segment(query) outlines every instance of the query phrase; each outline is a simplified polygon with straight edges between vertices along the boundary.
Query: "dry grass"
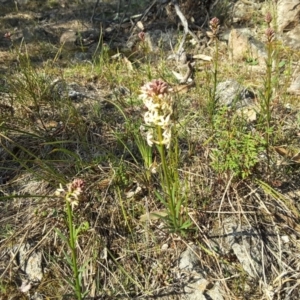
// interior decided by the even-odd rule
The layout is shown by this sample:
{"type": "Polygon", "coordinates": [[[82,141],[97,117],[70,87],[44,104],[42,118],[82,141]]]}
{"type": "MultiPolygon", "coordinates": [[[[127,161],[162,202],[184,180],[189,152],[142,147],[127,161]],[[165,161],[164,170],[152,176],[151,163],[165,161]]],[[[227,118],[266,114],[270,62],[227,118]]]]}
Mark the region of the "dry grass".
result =
{"type": "MultiPolygon", "coordinates": [[[[49,299],[61,299],[73,291],[64,279],[72,277],[72,271],[66,263],[64,253],[69,251],[67,244],[58,237],[55,228],[67,235],[65,203],[53,195],[59,184],[66,184],[74,178],[81,178],[87,183],[84,197],[74,212],[75,223],[79,225],[87,222],[88,226],[80,235],[77,242],[79,265],[85,265],[83,276],[84,290],[89,291],[87,299],[183,299],[185,284],[194,278],[178,268],[178,258],[181,252],[192,244],[197,246],[200,268],[211,282],[219,281],[228,299],[299,299],[299,264],[299,160],[294,157],[300,151],[299,134],[299,112],[298,97],[286,94],[293,61],[299,60],[299,54],[278,45],[279,61],[286,61],[285,73],[275,73],[274,78],[278,80],[273,93],[272,116],[273,131],[271,150],[271,165],[267,166],[264,153],[260,153],[258,162],[251,170],[251,174],[244,179],[229,172],[218,173],[211,167],[212,151],[217,147],[209,122],[207,108],[212,64],[208,62],[196,65],[195,85],[182,93],[174,93],[180,125],[178,132],[180,149],[179,175],[188,198],[187,209],[196,229],[183,237],[171,234],[163,228],[160,220],[141,221],[140,217],[148,212],[163,210],[154,193],[160,187],[160,178],[154,174],[148,181],[141,156],[136,146],[132,129],[138,128],[142,121],[143,106],[138,98],[140,86],[152,78],[162,78],[176,88],[177,84],[170,71],[174,64],[166,60],[167,55],[162,52],[154,58],[142,52],[130,57],[130,63],[122,58],[112,60],[109,53],[103,52],[90,62],[71,61],[73,54],[67,53],[58,58],[59,45],[45,42],[36,43],[32,42],[0,52],[2,75],[0,81],[0,233],[0,299],[30,299],[18,290],[22,277],[11,248],[26,241],[43,252],[44,276],[42,282],[31,289],[31,295],[37,292],[49,299]],[[243,269],[236,256],[227,250],[217,238],[223,234],[226,226],[230,220],[255,238],[263,270],[256,278],[251,278],[243,269]],[[73,99],[68,96],[70,84],[80,92],[88,93],[89,97],[73,99]],[[282,157],[274,150],[276,146],[286,150],[282,157]],[[287,236],[290,242],[284,243],[281,236],[287,236]],[[295,155],[289,154],[293,147],[295,155]],[[285,108],[288,102],[292,109],[285,108]]],[[[263,88],[263,76],[244,61],[229,61],[226,45],[220,45],[218,81],[237,76],[243,85],[258,91],[263,88]]],[[[6,17],[0,25],[1,32],[8,29],[6,17]]],[[[259,134],[265,134],[255,123],[259,134]]],[[[157,151],[153,150],[153,157],[158,159],[157,151]]],[[[211,54],[213,48],[207,48],[206,52],[211,54]]],[[[48,2],[50,8],[57,4],[48,2]]]]}

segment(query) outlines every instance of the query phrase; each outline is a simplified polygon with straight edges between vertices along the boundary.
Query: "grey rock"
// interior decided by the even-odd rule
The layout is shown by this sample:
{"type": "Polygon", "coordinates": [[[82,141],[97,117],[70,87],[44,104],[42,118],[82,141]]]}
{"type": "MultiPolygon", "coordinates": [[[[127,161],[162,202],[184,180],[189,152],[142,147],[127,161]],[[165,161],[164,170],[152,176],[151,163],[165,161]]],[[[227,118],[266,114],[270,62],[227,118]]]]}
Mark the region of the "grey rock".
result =
{"type": "Polygon", "coordinates": [[[199,259],[197,255],[196,254],[197,248],[195,247],[189,247],[180,255],[179,268],[182,270],[191,271],[196,269],[199,264],[199,259]]]}
{"type": "Polygon", "coordinates": [[[195,278],[193,282],[185,286],[184,291],[185,291],[185,295],[184,299],[187,300],[223,300],[224,298],[220,290],[221,290],[220,284],[218,282],[216,283],[212,286],[212,282],[209,281],[203,278],[195,278]]]}
{"type": "Polygon", "coordinates": [[[253,92],[247,89],[240,84],[235,80],[230,79],[232,80],[227,80],[218,84],[216,88],[216,99],[218,104],[222,106],[226,106],[233,107],[233,106],[237,109],[248,106],[253,105],[255,96],[253,92]]]}
{"type": "Polygon", "coordinates": [[[300,95],[300,73],[296,72],[298,73],[294,74],[290,87],[287,89],[287,93],[288,92],[292,94],[295,94],[300,95]]]}
{"type": "Polygon", "coordinates": [[[251,248],[249,244],[246,240],[243,240],[243,244],[241,245],[238,243],[233,243],[231,247],[234,253],[243,267],[243,268],[252,278],[259,277],[261,274],[261,264],[257,263],[256,259],[254,259],[252,254],[250,250],[251,248]]]}
{"type": "Polygon", "coordinates": [[[42,252],[37,250],[38,249],[33,249],[29,243],[25,243],[27,244],[22,244],[19,248],[18,253],[20,269],[26,274],[29,281],[35,283],[39,282],[41,281],[43,277],[42,258],[42,252]]]}
{"type": "Polygon", "coordinates": [[[219,284],[217,283],[211,288],[212,283],[202,278],[200,279],[195,281],[184,288],[185,294],[184,300],[223,300],[224,298],[221,292],[221,289],[219,284]]]}
{"type": "Polygon", "coordinates": [[[300,22],[300,17],[299,19],[300,11],[300,1],[298,0],[279,0],[277,4],[277,16],[278,30],[281,32],[285,32],[289,31],[297,26],[300,22]]]}
{"type": "Polygon", "coordinates": [[[81,93],[74,90],[70,90],[68,93],[68,97],[72,100],[82,100],[85,96],[85,95],[81,93]]]}
{"type": "Polygon", "coordinates": [[[219,282],[216,282],[214,286],[208,291],[207,290],[207,294],[210,298],[207,297],[207,299],[219,300],[223,300],[224,298],[221,292],[221,287],[219,282]]]}
{"type": "Polygon", "coordinates": [[[294,49],[300,49],[300,25],[297,25],[296,27],[282,35],[281,38],[283,41],[285,45],[289,46],[294,49]]]}
{"type": "Polygon", "coordinates": [[[261,278],[263,275],[263,263],[267,268],[267,261],[262,259],[262,250],[261,248],[262,242],[261,238],[259,234],[255,229],[250,226],[242,225],[239,224],[239,220],[235,220],[234,218],[229,218],[228,220],[224,220],[223,229],[218,232],[215,236],[211,236],[212,240],[215,242],[215,246],[225,253],[233,252],[243,268],[252,278],[261,278]]]}
{"type": "Polygon", "coordinates": [[[222,300],[224,299],[221,292],[221,289],[218,283],[214,283],[204,278],[206,273],[200,269],[200,262],[197,253],[200,250],[195,246],[191,246],[186,249],[180,256],[179,261],[179,269],[183,271],[186,275],[187,271],[192,277],[190,281],[184,285],[184,289],[185,295],[183,299],[188,300],[222,300]]]}
{"type": "Polygon", "coordinates": [[[209,285],[209,281],[203,278],[200,278],[193,281],[193,282],[185,286],[184,290],[186,295],[184,299],[191,300],[206,300],[207,298],[204,294],[206,290],[209,285]]]}
{"type": "Polygon", "coordinates": [[[282,33],[281,37],[284,43],[289,46],[295,49],[300,49],[300,0],[279,0],[277,4],[277,21],[279,33],[282,33]]]}
{"type": "Polygon", "coordinates": [[[249,59],[256,60],[260,65],[265,66],[265,61],[267,57],[266,49],[264,44],[254,37],[253,33],[250,29],[246,28],[240,28],[238,29],[232,29],[229,35],[228,41],[228,45],[230,53],[230,58],[235,61],[237,61],[249,59]]]}
{"type": "Polygon", "coordinates": [[[89,91],[87,88],[76,83],[77,82],[68,83],[62,79],[58,78],[57,78],[50,84],[51,88],[51,93],[53,98],[68,98],[71,100],[76,101],[80,101],[86,98],[90,99],[95,98],[95,94],[93,91],[89,91]]]}

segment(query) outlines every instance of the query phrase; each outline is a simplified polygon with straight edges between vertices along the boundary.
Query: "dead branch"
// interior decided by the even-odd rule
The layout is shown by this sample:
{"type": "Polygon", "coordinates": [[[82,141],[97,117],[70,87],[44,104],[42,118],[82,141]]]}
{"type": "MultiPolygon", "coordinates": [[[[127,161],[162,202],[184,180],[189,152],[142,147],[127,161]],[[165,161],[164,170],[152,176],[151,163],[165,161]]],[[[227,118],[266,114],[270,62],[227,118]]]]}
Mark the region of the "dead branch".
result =
{"type": "Polygon", "coordinates": [[[174,5],[175,9],[177,15],[181,21],[184,28],[184,35],[179,47],[178,51],[178,55],[184,51],[183,46],[185,42],[187,34],[190,34],[200,45],[200,42],[198,38],[195,33],[194,33],[189,29],[188,22],[186,18],[180,9],[177,0],[172,0],[172,4],[174,5]]]}

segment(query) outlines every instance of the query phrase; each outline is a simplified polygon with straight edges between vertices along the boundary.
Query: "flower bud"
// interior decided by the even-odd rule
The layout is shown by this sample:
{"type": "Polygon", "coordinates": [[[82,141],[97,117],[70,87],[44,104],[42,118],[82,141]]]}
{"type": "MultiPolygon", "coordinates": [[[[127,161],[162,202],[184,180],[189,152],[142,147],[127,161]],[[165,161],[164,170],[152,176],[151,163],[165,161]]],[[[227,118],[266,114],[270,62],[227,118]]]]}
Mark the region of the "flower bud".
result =
{"type": "Polygon", "coordinates": [[[156,96],[163,95],[168,93],[168,84],[165,82],[159,79],[158,80],[154,80],[146,84],[142,87],[142,93],[145,94],[150,97],[156,96]]]}
{"type": "Polygon", "coordinates": [[[271,28],[267,28],[265,32],[267,39],[268,42],[272,42],[274,39],[275,35],[275,31],[271,28]]]}
{"type": "Polygon", "coordinates": [[[269,26],[272,21],[272,16],[270,12],[267,12],[266,16],[265,17],[265,21],[269,26]]]}
{"type": "Polygon", "coordinates": [[[85,186],[85,182],[81,179],[77,178],[73,180],[71,184],[71,190],[73,193],[75,190],[78,194],[82,193],[83,190],[85,186]]]}
{"type": "Polygon", "coordinates": [[[215,17],[211,19],[209,23],[210,25],[211,26],[215,28],[219,25],[219,19],[216,17],[215,17]]]}
{"type": "Polygon", "coordinates": [[[139,33],[138,36],[143,43],[145,40],[145,31],[144,33],[143,31],[139,33]]]}
{"type": "Polygon", "coordinates": [[[209,23],[210,24],[209,26],[212,32],[212,37],[215,38],[219,31],[220,26],[219,23],[219,19],[216,17],[215,17],[211,19],[209,23]]]}

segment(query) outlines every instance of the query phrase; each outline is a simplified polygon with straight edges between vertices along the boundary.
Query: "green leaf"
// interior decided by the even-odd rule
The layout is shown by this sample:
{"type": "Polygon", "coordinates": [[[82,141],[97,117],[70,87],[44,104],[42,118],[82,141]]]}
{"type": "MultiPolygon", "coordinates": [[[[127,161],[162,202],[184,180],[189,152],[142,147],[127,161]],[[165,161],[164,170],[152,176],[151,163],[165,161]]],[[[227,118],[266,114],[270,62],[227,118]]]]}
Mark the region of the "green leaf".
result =
{"type": "Polygon", "coordinates": [[[175,209],[176,213],[176,218],[178,218],[180,213],[182,201],[178,201],[177,200],[175,209]]]}
{"type": "Polygon", "coordinates": [[[75,230],[75,236],[77,237],[80,233],[88,230],[89,228],[89,224],[86,220],[85,222],[81,223],[79,227],[78,228],[74,228],[75,230]]]}
{"type": "Polygon", "coordinates": [[[155,191],[155,194],[157,197],[163,204],[166,208],[168,208],[168,204],[167,203],[157,191],[155,191]]]}
{"type": "Polygon", "coordinates": [[[64,257],[69,265],[73,268],[73,263],[71,257],[63,250],[62,249],[64,256],[64,257]]]}
{"type": "Polygon", "coordinates": [[[180,229],[181,228],[182,229],[187,229],[193,225],[193,222],[189,220],[185,222],[181,225],[180,229]]]}
{"type": "Polygon", "coordinates": [[[73,157],[76,159],[74,160],[81,161],[81,159],[79,155],[72,151],[62,148],[55,148],[57,149],[53,149],[50,153],[61,152],[68,155],[68,156],[73,157]]]}
{"type": "MultiPolygon", "coordinates": [[[[91,260],[91,259],[87,260],[78,270],[78,271],[80,275],[80,277],[83,272],[84,272],[88,265],[91,260]]],[[[81,280],[81,277],[80,278],[81,280]]]]}
{"type": "Polygon", "coordinates": [[[166,210],[160,210],[162,211],[157,210],[155,211],[153,211],[148,214],[144,214],[140,216],[140,220],[141,222],[145,222],[149,220],[147,219],[153,220],[157,220],[159,218],[161,219],[162,217],[166,217],[168,214],[166,210]]]}
{"type": "Polygon", "coordinates": [[[278,67],[280,68],[285,66],[286,62],[287,61],[283,60],[279,62],[278,67]]]}
{"type": "Polygon", "coordinates": [[[59,236],[62,240],[68,244],[69,244],[68,238],[57,228],[54,229],[55,231],[59,236]]]}

